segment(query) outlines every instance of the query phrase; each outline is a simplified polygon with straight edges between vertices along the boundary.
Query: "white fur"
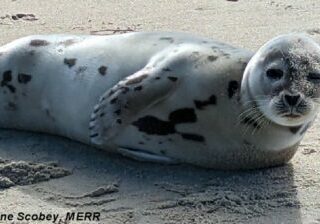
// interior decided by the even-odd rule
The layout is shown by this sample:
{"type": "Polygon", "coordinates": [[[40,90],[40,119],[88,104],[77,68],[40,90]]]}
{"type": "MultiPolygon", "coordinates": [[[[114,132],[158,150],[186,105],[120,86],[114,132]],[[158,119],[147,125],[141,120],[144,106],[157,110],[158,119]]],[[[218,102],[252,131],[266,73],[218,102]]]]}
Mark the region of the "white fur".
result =
{"type": "MultiPolygon", "coordinates": [[[[91,145],[89,125],[95,130],[105,135],[96,142],[98,147],[108,150],[115,146],[125,148],[125,155],[145,155],[146,159],[165,161],[177,160],[202,166],[225,169],[262,167],[282,164],[291,158],[302,136],[290,133],[287,126],[272,124],[259,130],[239,122],[240,115],[245,109],[238,100],[240,96],[238,91],[230,99],[228,95],[228,85],[231,80],[241,83],[245,66],[252,56],[252,52],[207,39],[178,33],[130,33],[130,34],[107,36],[77,36],[65,35],[31,36],[17,40],[0,48],[0,77],[5,70],[12,70],[12,83],[16,88],[16,93],[10,93],[6,87],[0,87],[0,126],[4,127],[43,132],[60,135],[86,143],[91,145]],[[118,101],[121,109],[124,102],[136,102],[134,110],[128,110],[121,125],[115,126],[114,106],[101,99],[102,95],[107,97],[110,90],[133,78],[136,72],[148,68],[152,70],[148,77],[169,76],[161,69],[170,68],[170,74],[179,78],[178,85],[169,88],[169,81],[154,85],[151,77],[140,83],[143,87],[140,93],[132,91],[118,101]],[[181,108],[193,108],[197,117],[197,122],[176,124],[175,128],[180,133],[191,133],[203,136],[206,142],[194,141],[182,138],[180,134],[158,135],[149,135],[140,131],[130,123],[149,114],[166,122],[171,112],[181,108]],[[214,93],[218,104],[205,106],[202,110],[196,108],[194,101],[206,101],[214,93]],[[17,73],[26,73],[32,75],[31,81],[26,84],[20,84],[17,80],[17,73]],[[47,40],[50,44],[46,46],[30,46],[31,40],[47,40]],[[8,102],[14,102],[16,106],[15,112],[4,109],[8,102]],[[64,59],[76,58],[76,63],[71,67],[64,63],[64,59]],[[107,116],[100,119],[99,114],[91,113],[101,107],[107,116]],[[107,66],[106,75],[100,75],[98,69],[102,66],[107,66]],[[67,46],[62,43],[69,40],[76,42],[67,46]],[[128,148],[135,149],[134,153],[129,153],[128,148]],[[33,50],[33,56],[29,55],[33,50]]],[[[256,60],[259,60],[259,51],[250,62],[245,74],[254,66],[256,60]]],[[[241,89],[252,87],[250,86],[241,85],[241,89]]],[[[254,82],[255,86],[259,87],[260,83],[254,82]]],[[[245,75],[244,80],[251,79],[245,75]]],[[[246,92],[242,91],[244,100],[246,92]]]]}

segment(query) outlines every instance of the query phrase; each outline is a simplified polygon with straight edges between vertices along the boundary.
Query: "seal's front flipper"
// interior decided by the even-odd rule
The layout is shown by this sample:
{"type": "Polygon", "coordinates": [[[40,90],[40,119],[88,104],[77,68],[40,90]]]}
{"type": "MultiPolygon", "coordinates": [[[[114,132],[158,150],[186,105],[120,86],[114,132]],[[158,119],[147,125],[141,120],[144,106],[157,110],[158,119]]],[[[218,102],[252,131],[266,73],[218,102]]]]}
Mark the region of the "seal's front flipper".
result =
{"type": "Polygon", "coordinates": [[[89,128],[91,131],[90,139],[95,144],[101,145],[118,134],[121,129],[132,122],[135,117],[142,111],[164,99],[173,91],[179,82],[179,77],[172,72],[161,68],[145,68],[122,80],[112,88],[102,95],[92,114],[89,128]]]}
{"type": "Polygon", "coordinates": [[[177,164],[180,163],[176,160],[172,158],[161,155],[155,154],[147,151],[135,149],[127,148],[123,147],[119,147],[118,150],[121,154],[127,157],[140,161],[149,162],[153,162],[169,164],[177,164]]]}

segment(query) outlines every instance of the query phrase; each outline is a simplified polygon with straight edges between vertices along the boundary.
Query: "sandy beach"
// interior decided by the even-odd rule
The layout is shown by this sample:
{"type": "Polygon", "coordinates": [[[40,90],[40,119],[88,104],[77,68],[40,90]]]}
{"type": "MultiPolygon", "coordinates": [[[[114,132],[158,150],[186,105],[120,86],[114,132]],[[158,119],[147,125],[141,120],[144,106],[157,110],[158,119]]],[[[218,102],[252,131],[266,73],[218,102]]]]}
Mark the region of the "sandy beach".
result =
{"type": "MultiPolygon", "coordinates": [[[[16,218],[18,213],[33,214],[56,214],[62,219],[69,212],[101,212],[100,221],[73,221],[69,223],[111,224],[134,223],[168,224],[195,223],[207,224],[226,223],[270,223],[281,224],[320,223],[320,150],[320,120],[318,119],[309,131],[292,161],[287,166],[252,171],[226,172],[202,169],[186,165],[174,165],[168,166],[137,162],[115,155],[111,155],[88,146],[60,137],[42,134],[7,130],[0,130],[0,214],[14,214],[16,218]]],[[[49,1],[37,0],[0,0],[0,45],[26,35],[60,33],[107,35],[115,33],[138,31],[182,31],[226,42],[244,48],[255,50],[269,39],[277,35],[293,32],[305,32],[320,41],[320,6],[318,0],[266,0],[248,1],[214,0],[181,1],[111,0],[106,1],[98,0],[53,0],[49,1]]],[[[51,221],[2,221],[0,223],[54,223],[51,221]]]]}

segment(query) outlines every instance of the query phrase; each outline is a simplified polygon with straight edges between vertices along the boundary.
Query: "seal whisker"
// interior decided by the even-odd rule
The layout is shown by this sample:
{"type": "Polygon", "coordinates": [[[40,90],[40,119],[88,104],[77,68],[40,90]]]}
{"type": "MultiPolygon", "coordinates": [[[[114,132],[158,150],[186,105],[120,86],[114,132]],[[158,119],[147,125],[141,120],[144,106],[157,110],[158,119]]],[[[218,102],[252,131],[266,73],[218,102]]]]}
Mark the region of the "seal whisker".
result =
{"type": "Polygon", "coordinates": [[[259,118],[256,119],[257,125],[254,129],[252,133],[253,136],[256,132],[257,132],[261,130],[264,122],[265,122],[266,119],[264,115],[262,113],[259,117],[259,118]],[[258,128],[259,127],[261,128],[258,128]]]}

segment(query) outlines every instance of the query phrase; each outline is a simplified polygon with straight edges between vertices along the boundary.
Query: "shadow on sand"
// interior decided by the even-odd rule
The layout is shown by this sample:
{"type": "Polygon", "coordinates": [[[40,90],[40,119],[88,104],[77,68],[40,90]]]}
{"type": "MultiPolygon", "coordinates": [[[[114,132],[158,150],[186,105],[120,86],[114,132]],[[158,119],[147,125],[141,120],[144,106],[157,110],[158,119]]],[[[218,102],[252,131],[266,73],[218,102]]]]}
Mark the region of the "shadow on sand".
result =
{"type": "Polygon", "coordinates": [[[1,130],[0,135],[0,157],[6,159],[39,162],[57,161],[59,165],[73,171],[73,175],[36,184],[32,186],[22,187],[25,192],[43,200],[50,198],[52,203],[67,207],[101,211],[105,223],[120,223],[126,221],[130,223],[223,223],[301,223],[300,206],[293,177],[294,170],[291,164],[286,166],[252,171],[226,172],[202,169],[185,165],[179,165],[169,166],[132,161],[117,155],[112,155],[63,138],[39,134],[1,130]],[[84,197],[87,193],[104,186],[110,186],[112,183],[118,190],[111,192],[105,192],[95,197],[84,197]]]}

